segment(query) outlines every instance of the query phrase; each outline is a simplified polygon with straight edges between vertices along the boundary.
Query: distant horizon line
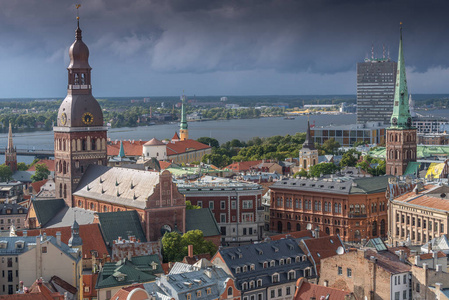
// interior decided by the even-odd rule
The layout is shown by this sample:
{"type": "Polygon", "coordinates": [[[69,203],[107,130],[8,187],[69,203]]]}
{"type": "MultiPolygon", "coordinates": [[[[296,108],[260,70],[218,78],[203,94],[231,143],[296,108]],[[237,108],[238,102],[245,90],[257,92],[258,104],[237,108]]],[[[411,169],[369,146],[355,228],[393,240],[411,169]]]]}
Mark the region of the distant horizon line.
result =
{"type": "MultiPolygon", "coordinates": [[[[197,94],[189,95],[185,94],[186,96],[191,97],[239,97],[324,97],[349,97],[356,97],[356,94],[293,94],[283,95],[269,94],[235,95],[195,95],[197,94]]],[[[106,98],[104,99],[113,98],[150,98],[154,97],[159,98],[166,98],[179,97],[183,95],[181,94],[179,95],[163,96],[159,95],[145,96],[93,96],[97,99],[99,99],[106,98]]],[[[17,97],[11,98],[9,97],[5,98],[1,97],[0,101],[9,100],[55,100],[64,99],[67,95],[60,97],[17,97]]],[[[420,95],[418,96],[427,95],[449,95],[449,91],[448,93],[414,93],[410,95],[420,95]]]]}

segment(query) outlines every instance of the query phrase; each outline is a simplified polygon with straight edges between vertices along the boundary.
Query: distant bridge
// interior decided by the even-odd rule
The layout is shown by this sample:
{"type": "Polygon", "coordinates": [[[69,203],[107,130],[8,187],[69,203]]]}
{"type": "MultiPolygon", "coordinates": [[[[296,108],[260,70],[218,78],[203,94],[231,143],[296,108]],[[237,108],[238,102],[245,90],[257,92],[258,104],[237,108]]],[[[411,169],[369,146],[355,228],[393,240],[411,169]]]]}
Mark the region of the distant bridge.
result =
{"type": "MultiPolygon", "coordinates": [[[[16,151],[17,155],[20,156],[33,156],[39,158],[44,158],[53,157],[54,155],[54,150],[41,150],[25,149],[21,149],[17,148],[16,151]]],[[[4,155],[6,150],[6,149],[3,148],[2,150],[0,147],[0,155],[4,155]]]]}

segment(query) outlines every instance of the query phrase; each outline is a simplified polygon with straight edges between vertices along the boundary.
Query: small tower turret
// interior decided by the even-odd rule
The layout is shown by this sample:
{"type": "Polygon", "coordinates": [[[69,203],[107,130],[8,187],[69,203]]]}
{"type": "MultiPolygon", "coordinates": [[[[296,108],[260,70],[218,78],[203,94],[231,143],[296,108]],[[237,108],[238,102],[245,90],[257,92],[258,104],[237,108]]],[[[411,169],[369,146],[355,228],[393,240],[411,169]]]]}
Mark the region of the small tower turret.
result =
{"type": "Polygon", "coordinates": [[[305,141],[303,144],[302,149],[299,150],[299,165],[300,169],[309,170],[310,168],[318,163],[318,151],[314,146],[313,140],[310,129],[310,122],[308,118],[306,137],[305,141]]]}

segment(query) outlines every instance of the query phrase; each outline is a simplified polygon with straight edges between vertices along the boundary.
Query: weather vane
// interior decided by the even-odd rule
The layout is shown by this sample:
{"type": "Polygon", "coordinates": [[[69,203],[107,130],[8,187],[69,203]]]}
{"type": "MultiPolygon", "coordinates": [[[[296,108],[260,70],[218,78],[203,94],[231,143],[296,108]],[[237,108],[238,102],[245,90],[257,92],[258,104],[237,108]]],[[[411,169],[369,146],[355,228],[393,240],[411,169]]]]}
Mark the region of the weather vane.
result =
{"type": "Polygon", "coordinates": [[[77,20],[79,20],[79,9],[81,6],[81,4],[76,4],[77,14],[77,18],[76,16],[77,20]]]}

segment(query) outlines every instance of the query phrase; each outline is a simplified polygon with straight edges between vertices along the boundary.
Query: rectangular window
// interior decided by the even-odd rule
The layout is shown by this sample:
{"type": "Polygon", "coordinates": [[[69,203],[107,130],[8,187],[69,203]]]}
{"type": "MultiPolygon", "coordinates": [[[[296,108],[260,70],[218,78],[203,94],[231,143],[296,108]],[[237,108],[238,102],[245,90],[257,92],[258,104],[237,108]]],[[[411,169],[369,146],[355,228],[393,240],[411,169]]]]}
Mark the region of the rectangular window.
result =
{"type": "Polygon", "coordinates": [[[243,235],[246,235],[247,233],[247,228],[243,228],[243,235]]]}
{"type": "Polygon", "coordinates": [[[47,253],[47,247],[42,247],[42,253],[47,253]]]}
{"type": "Polygon", "coordinates": [[[282,289],[280,289],[282,288],[278,289],[278,297],[281,297],[282,295],[282,289]]]}
{"type": "Polygon", "coordinates": [[[13,280],[13,271],[12,270],[8,270],[8,282],[12,282],[13,280]]]}
{"type": "Polygon", "coordinates": [[[403,290],[403,299],[407,299],[407,290],[403,290]]]}
{"type": "Polygon", "coordinates": [[[395,292],[395,300],[400,300],[400,292],[395,292]]]}
{"type": "Polygon", "coordinates": [[[220,223],[226,223],[226,214],[220,214],[220,223]]]}
{"type": "Polygon", "coordinates": [[[221,201],[220,204],[221,211],[222,210],[226,209],[225,208],[225,201],[221,201]]]}
{"type": "Polygon", "coordinates": [[[286,287],[286,295],[290,295],[291,291],[291,288],[290,287],[286,287]]]}
{"type": "Polygon", "coordinates": [[[254,222],[254,214],[252,213],[242,213],[242,222],[254,222]]]}
{"type": "Polygon", "coordinates": [[[236,209],[236,201],[231,201],[231,209],[236,209]]]}
{"type": "Polygon", "coordinates": [[[12,266],[13,262],[12,257],[8,257],[10,258],[7,258],[7,266],[8,268],[12,268],[12,266]]]}
{"type": "Polygon", "coordinates": [[[197,207],[198,206],[201,208],[203,208],[203,204],[202,201],[198,201],[197,203],[197,207]]]}
{"type": "Polygon", "coordinates": [[[262,300],[263,299],[263,295],[264,294],[260,293],[258,295],[258,300],[262,300]]]}
{"type": "Polygon", "coordinates": [[[214,208],[214,201],[209,201],[209,207],[212,211],[214,208]]]}
{"type": "Polygon", "coordinates": [[[347,277],[352,277],[352,269],[348,268],[347,269],[347,277]]]}
{"type": "Polygon", "coordinates": [[[275,290],[271,290],[271,298],[275,298],[275,290]]]}
{"type": "Polygon", "coordinates": [[[342,275],[342,267],[339,266],[338,269],[338,275],[342,275]]]}
{"type": "Polygon", "coordinates": [[[253,200],[243,200],[242,205],[243,203],[243,209],[252,209],[253,207],[253,200]]]}

